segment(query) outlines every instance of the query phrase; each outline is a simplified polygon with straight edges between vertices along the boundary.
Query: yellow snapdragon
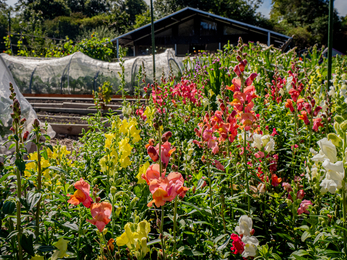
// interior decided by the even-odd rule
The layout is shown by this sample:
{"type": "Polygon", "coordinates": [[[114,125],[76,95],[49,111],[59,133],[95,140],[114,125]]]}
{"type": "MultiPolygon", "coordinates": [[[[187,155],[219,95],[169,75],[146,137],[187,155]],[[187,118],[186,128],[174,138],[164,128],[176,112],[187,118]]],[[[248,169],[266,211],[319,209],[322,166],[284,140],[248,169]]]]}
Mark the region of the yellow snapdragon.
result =
{"type": "Polygon", "coordinates": [[[137,224],[131,223],[127,223],[124,227],[125,231],[121,236],[116,238],[116,242],[117,246],[122,246],[126,245],[132,254],[138,259],[144,259],[144,258],[149,251],[149,249],[147,245],[147,241],[148,235],[150,231],[150,223],[145,220],[143,220],[137,224]]]}

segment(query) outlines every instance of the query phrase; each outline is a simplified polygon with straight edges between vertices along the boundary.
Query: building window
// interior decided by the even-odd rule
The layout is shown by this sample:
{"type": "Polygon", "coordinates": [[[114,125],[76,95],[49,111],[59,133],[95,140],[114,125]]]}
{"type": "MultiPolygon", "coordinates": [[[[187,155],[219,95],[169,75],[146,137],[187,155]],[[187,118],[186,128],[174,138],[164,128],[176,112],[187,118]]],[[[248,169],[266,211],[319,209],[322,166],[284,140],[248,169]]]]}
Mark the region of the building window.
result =
{"type": "Polygon", "coordinates": [[[180,24],[179,23],[178,30],[179,36],[193,36],[194,34],[194,21],[195,20],[191,19],[187,21],[180,24]]]}
{"type": "Polygon", "coordinates": [[[217,24],[216,22],[208,21],[210,20],[201,19],[200,26],[200,34],[201,36],[205,36],[216,35],[217,33],[217,24]]]}

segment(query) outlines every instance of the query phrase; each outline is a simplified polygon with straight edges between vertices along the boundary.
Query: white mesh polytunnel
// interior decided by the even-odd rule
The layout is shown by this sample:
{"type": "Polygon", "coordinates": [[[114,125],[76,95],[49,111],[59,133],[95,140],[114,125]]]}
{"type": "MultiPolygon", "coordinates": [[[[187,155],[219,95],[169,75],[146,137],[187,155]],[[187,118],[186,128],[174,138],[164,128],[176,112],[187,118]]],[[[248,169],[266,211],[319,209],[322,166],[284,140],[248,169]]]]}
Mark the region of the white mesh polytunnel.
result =
{"type": "MultiPolygon", "coordinates": [[[[37,117],[36,113],[30,104],[21,93],[18,88],[15,81],[1,56],[0,57],[0,121],[1,119],[0,128],[0,154],[10,154],[13,150],[9,150],[10,143],[3,145],[8,139],[8,135],[11,133],[10,129],[12,125],[12,120],[11,116],[12,110],[10,106],[13,102],[9,97],[11,93],[9,88],[9,84],[12,83],[16,93],[16,97],[20,103],[21,111],[22,118],[26,118],[26,121],[24,125],[24,131],[31,131],[33,122],[37,117]]],[[[48,126],[47,133],[50,137],[54,137],[55,133],[50,126],[48,126]]],[[[30,150],[30,145],[28,145],[26,149],[30,150]]]]}
{"type": "MultiPolygon", "coordinates": [[[[1,56],[12,73],[14,79],[22,93],[39,94],[90,94],[106,81],[109,81],[113,87],[113,94],[117,94],[121,80],[119,73],[122,73],[121,62],[110,63],[94,59],[80,52],[60,58],[37,58],[16,56],[12,56],[5,54],[1,54],[1,56]]],[[[137,76],[140,66],[144,66],[146,73],[148,82],[152,82],[153,76],[152,55],[131,58],[124,61],[125,81],[125,90],[128,94],[132,94],[134,90],[134,86],[137,85],[137,76]]],[[[174,50],[169,49],[162,53],[156,55],[156,77],[159,78],[163,75],[168,76],[171,68],[174,73],[180,74],[182,69],[182,58],[174,56],[174,50]]]]}

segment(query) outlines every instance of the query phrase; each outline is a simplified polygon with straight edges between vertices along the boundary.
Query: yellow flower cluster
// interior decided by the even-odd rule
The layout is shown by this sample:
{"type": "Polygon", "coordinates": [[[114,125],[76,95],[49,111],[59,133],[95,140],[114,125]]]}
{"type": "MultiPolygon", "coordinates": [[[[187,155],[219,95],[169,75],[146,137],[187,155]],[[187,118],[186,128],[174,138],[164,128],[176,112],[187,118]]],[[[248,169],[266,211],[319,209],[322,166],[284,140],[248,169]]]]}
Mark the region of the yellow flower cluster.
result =
{"type": "Polygon", "coordinates": [[[150,231],[150,223],[145,220],[143,220],[137,224],[131,223],[127,223],[124,227],[125,231],[121,236],[116,238],[116,242],[117,246],[122,246],[126,245],[132,254],[138,259],[144,259],[144,258],[149,251],[149,249],[147,246],[147,238],[150,231]]]}
{"type": "MultiPolygon", "coordinates": [[[[30,177],[32,173],[32,171],[37,172],[37,166],[38,156],[37,152],[35,152],[28,155],[28,160],[34,162],[30,162],[26,164],[26,168],[25,173],[24,172],[25,177],[30,177]]],[[[43,159],[45,158],[41,156],[41,164],[40,162],[41,168],[42,170],[47,167],[51,166],[49,160],[43,159]]],[[[49,169],[47,169],[42,172],[42,173],[44,177],[48,178],[49,176],[49,169]]]]}
{"type": "MultiPolygon", "coordinates": [[[[49,158],[45,159],[44,156],[41,156],[41,164],[40,162],[42,172],[42,176],[44,181],[43,183],[45,183],[52,184],[51,180],[59,174],[55,173],[52,177],[52,172],[47,168],[52,165],[56,165],[53,160],[59,161],[56,163],[60,164],[63,158],[64,158],[71,153],[71,152],[66,149],[66,146],[56,146],[54,147],[53,148],[53,153],[51,150],[47,148],[46,150],[47,156],[49,158]]],[[[25,177],[27,177],[27,178],[31,176],[33,172],[37,173],[38,170],[37,165],[38,160],[38,156],[37,152],[35,152],[28,155],[28,160],[33,162],[26,163],[26,169],[24,173],[25,177]]],[[[67,163],[70,165],[72,161],[67,159],[67,163]]],[[[62,184],[58,181],[55,185],[59,185],[62,184]]]]}
{"type": "Polygon", "coordinates": [[[133,148],[133,147],[130,143],[134,144],[141,140],[141,138],[139,134],[141,130],[136,129],[137,123],[136,118],[128,118],[130,119],[116,120],[112,122],[112,130],[116,131],[115,133],[111,133],[105,134],[106,139],[105,142],[105,151],[110,152],[106,155],[100,159],[99,163],[101,167],[102,172],[114,171],[118,163],[121,168],[125,168],[132,164],[129,157],[133,148]]]}
{"type": "Polygon", "coordinates": [[[152,123],[154,116],[155,112],[155,108],[154,107],[152,108],[149,106],[147,106],[145,110],[144,114],[146,117],[146,123],[150,125],[151,127],[152,123]]]}

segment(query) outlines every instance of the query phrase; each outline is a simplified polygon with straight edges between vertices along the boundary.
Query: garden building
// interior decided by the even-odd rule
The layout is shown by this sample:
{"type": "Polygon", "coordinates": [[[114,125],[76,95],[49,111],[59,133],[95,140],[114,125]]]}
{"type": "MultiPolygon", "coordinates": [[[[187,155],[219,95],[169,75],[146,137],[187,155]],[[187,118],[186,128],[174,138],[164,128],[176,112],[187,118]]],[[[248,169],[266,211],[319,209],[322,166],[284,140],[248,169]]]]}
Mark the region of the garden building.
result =
{"type": "MultiPolygon", "coordinates": [[[[214,52],[229,42],[232,44],[236,44],[240,36],[246,42],[250,41],[263,43],[269,45],[273,44],[276,47],[284,47],[286,42],[291,39],[291,37],[266,29],[255,26],[220,16],[193,8],[187,7],[154,22],[156,53],[160,53],[169,48],[174,49],[176,56],[184,56],[188,53],[195,53],[200,50],[204,50],[210,52],[214,52]]],[[[152,53],[151,40],[151,23],[115,38],[111,41],[118,46],[127,47],[128,51],[127,55],[131,56],[148,55],[152,53]]]]}

